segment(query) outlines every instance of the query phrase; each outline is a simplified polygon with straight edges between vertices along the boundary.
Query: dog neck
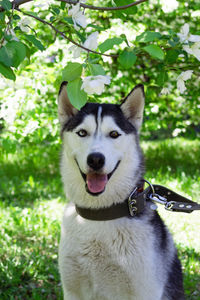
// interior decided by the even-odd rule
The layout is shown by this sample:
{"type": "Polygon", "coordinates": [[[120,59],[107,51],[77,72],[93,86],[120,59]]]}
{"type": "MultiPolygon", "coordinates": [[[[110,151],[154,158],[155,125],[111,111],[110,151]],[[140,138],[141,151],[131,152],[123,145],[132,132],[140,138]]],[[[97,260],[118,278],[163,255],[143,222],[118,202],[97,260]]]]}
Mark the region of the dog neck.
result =
{"type": "Polygon", "coordinates": [[[76,212],[82,217],[89,220],[99,221],[103,221],[112,220],[124,217],[128,217],[130,218],[142,214],[145,208],[146,204],[146,189],[144,194],[144,181],[140,181],[130,194],[128,198],[127,198],[121,203],[114,204],[109,207],[96,209],[86,208],[76,205],[76,212]]]}

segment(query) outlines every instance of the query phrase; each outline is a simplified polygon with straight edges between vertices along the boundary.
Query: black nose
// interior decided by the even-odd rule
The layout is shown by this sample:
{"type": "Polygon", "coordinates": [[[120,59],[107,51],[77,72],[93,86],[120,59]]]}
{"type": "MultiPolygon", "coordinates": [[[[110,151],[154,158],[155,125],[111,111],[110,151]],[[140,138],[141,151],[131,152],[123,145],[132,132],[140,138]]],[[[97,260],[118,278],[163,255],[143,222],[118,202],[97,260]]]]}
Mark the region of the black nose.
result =
{"type": "Polygon", "coordinates": [[[87,159],[87,163],[92,169],[96,171],[102,168],[105,162],[105,158],[103,154],[96,152],[89,154],[87,159]]]}

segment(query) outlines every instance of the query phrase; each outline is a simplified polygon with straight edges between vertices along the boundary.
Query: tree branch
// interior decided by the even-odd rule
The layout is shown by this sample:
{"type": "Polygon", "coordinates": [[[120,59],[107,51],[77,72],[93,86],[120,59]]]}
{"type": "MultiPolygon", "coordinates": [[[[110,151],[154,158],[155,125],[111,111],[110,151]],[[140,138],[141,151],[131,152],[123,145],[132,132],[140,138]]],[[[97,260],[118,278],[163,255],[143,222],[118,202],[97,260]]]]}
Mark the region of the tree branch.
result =
{"type": "Polygon", "coordinates": [[[16,8],[16,10],[22,13],[27,16],[31,17],[39,21],[40,22],[49,26],[57,33],[70,42],[88,52],[96,54],[103,56],[112,57],[118,57],[118,55],[117,54],[111,55],[98,52],[87,48],[79,44],[70,38],[65,35],[64,33],[59,30],[54,26],[50,23],[38,17],[22,11],[20,10],[22,9],[16,8]]]}
{"type": "Polygon", "coordinates": [[[17,6],[17,8],[22,4],[33,1],[34,0],[15,0],[12,2],[12,6],[16,8],[17,6]]]}
{"type": "MultiPolygon", "coordinates": [[[[12,9],[16,9],[17,8],[22,4],[32,1],[34,0],[15,0],[11,2],[12,4],[12,9]]],[[[5,10],[1,5],[0,7],[0,12],[6,11],[5,10]]]]}
{"type": "MultiPolygon", "coordinates": [[[[100,7],[89,5],[88,5],[81,3],[80,4],[81,7],[93,10],[111,11],[116,10],[122,10],[127,9],[131,7],[139,4],[145,2],[149,1],[147,0],[137,0],[137,1],[123,6],[113,7],[100,7]]],[[[19,6],[28,2],[32,2],[34,0],[14,0],[13,2],[12,0],[12,5],[13,9],[18,8],[19,6]]],[[[63,2],[70,4],[76,4],[80,1],[78,0],[74,0],[76,1],[70,0],[57,0],[63,2]]],[[[0,6],[0,12],[2,12],[5,10],[4,8],[0,6]]]]}
{"type": "MultiPolygon", "coordinates": [[[[133,6],[135,6],[141,3],[148,1],[149,0],[139,0],[137,1],[123,6],[113,7],[100,7],[89,5],[88,5],[81,3],[80,4],[81,7],[93,10],[111,11],[116,10],[122,10],[127,9],[133,6]]],[[[63,2],[70,4],[76,4],[80,1],[78,0],[74,1],[68,0],[57,0],[63,2]]]]}

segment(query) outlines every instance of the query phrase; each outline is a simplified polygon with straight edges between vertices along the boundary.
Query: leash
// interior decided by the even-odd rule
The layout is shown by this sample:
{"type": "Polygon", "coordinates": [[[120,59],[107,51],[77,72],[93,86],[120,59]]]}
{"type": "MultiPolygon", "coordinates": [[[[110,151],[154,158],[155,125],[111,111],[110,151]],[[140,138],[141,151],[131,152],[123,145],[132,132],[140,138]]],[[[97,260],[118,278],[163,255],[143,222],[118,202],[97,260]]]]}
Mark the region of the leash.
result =
{"type": "Polygon", "coordinates": [[[76,210],[79,215],[86,219],[92,220],[101,221],[111,220],[123,217],[128,217],[130,218],[138,216],[143,212],[146,206],[148,206],[153,210],[157,209],[157,207],[154,203],[158,203],[164,205],[165,209],[169,211],[190,213],[196,210],[200,210],[200,204],[192,201],[187,198],[180,195],[165,187],[160,185],[152,184],[148,180],[143,180],[142,186],[141,183],[133,190],[129,196],[125,201],[121,203],[115,204],[107,208],[94,209],[84,208],[76,205],[76,210]],[[144,182],[148,183],[148,187],[144,190],[144,182]]]}
{"type": "Polygon", "coordinates": [[[130,210],[130,214],[133,209],[133,212],[137,212],[137,202],[141,200],[141,196],[143,201],[147,201],[150,200],[150,201],[164,205],[165,209],[169,211],[181,212],[190,213],[194,211],[195,210],[200,210],[200,204],[196,203],[197,202],[192,201],[185,197],[165,187],[160,185],[152,184],[148,181],[144,179],[145,182],[149,184],[149,185],[141,194],[137,194],[137,190],[133,191],[130,195],[128,199],[128,203],[130,210]],[[135,203],[136,207],[134,208],[135,203]]]}

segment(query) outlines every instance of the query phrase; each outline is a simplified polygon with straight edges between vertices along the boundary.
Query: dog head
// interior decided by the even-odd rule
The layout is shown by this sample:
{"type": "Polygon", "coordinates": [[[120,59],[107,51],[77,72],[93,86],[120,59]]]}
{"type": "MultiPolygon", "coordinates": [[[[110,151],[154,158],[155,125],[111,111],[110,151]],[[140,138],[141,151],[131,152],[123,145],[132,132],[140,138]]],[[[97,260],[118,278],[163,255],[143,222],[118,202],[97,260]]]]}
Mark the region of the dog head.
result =
{"type": "Polygon", "coordinates": [[[144,90],[142,85],[136,86],[129,94],[121,105],[107,104],[88,103],[79,111],[73,107],[68,98],[66,87],[67,83],[65,81],[61,86],[58,99],[58,112],[63,140],[63,157],[61,167],[64,183],[66,186],[66,190],[71,191],[70,196],[75,193],[78,197],[77,187],[84,197],[94,200],[94,196],[101,202],[106,198],[116,193],[114,201],[110,200],[112,202],[119,202],[119,198],[123,198],[134,186],[141,178],[144,169],[141,167],[142,157],[138,141],[138,133],[142,124],[144,104],[144,90]],[[75,180],[77,185],[75,188],[75,180]]]}

